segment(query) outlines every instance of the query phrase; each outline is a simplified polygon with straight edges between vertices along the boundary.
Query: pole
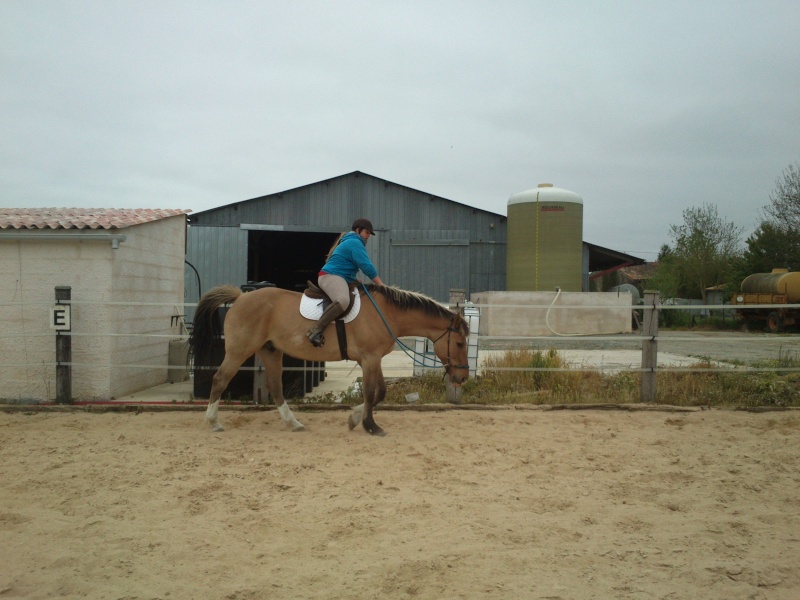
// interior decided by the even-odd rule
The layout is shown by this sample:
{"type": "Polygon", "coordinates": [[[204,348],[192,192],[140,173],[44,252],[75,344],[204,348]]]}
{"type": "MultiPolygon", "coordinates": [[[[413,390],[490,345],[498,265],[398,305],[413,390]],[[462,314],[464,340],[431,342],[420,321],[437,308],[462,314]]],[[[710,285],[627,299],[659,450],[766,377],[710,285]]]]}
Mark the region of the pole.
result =
{"type": "MultiPolygon", "coordinates": [[[[451,310],[458,311],[463,310],[464,305],[466,298],[466,290],[462,289],[451,289],[450,292],[449,306],[451,310]]],[[[446,378],[446,402],[453,404],[461,404],[461,387],[455,387],[452,383],[449,378],[446,378]]]]}
{"type": "MultiPolygon", "coordinates": [[[[72,404],[72,390],[71,371],[72,353],[71,336],[69,331],[56,330],[56,402],[60,404],[72,404]]],[[[55,286],[55,295],[56,305],[71,305],[71,286],[55,286]]]]}
{"type": "Polygon", "coordinates": [[[645,338],[642,343],[641,403],[653,403],[656,399],[657,344],[659,313],[658,309],[659,299],[659,291],[644,290],[644,308],[642,334],[645,338]]]}

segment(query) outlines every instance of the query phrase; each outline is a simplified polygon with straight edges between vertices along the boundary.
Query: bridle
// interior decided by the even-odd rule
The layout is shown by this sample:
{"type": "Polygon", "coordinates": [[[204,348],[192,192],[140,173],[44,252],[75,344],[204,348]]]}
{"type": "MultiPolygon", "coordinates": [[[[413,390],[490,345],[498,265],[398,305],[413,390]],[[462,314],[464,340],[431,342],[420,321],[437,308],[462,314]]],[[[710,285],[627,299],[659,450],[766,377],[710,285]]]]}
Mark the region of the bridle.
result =
{"type": "Polygon", "coordinates": [[[446,335],[447,335],[447,362],[443,365],[447,373],[449,366],[458,369],[464,369],[469,370],[470,366],[469,364],[463,365],[451,365],[450,346],[450,333],[460,333],[460,329],[454,326],[454,320],[460,315],[453,315],[450,319],[449,327],[437,338],[433,342],[434,345],[446,335]]]}

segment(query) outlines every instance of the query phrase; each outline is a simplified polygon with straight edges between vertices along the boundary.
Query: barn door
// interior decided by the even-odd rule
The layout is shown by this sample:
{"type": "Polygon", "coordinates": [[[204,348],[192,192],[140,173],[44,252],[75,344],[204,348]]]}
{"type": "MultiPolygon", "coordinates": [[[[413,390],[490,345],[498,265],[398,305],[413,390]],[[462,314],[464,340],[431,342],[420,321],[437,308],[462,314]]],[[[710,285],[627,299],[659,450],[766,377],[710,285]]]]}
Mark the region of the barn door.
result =
{"type": "Polygon", "coordinates": [[[408,290],[421,292],[441,302],[449,302],[450,289],[462,289],[469,293],[469,274],[470,270],[469,249],[469,236],[467,231],[399,230],[390,232],[389,246],[392,283],[408,290]]]}

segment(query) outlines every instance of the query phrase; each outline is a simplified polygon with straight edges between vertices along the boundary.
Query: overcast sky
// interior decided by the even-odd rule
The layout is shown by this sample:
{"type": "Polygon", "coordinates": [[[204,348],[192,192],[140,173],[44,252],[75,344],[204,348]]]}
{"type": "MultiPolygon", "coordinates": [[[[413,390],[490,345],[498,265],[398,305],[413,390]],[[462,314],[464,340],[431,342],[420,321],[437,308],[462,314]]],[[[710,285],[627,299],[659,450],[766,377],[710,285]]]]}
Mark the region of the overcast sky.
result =
{"type": "Polygon", "coordinates": [[[13,207],[181,208],[199,211],[297,187],[357,170],[474,207],[506,215],[508,196],[546,182],[579,193],[584,199],[584,240],[652,260],[669,237],[669,225],[682,223],[683,209],[710,203],[750,235],[784,168],[800,159],[800,4],[797,0],[585,1],[296,1],[82,1],[0,0],[0,206],[13,207]]]}

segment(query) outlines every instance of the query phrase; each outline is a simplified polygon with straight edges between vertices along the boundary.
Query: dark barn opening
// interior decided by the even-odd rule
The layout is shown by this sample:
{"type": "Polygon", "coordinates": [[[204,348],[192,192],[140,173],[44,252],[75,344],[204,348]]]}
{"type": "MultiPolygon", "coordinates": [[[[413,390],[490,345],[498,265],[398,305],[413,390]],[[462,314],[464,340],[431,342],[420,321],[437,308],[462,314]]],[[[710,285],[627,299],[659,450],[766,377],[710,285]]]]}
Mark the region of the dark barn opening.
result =
{"type": "Polygon", "coordinates": [[[338,237],[339,233],[313,232],[271,231],[254,230],[249,232],[248,245],[248,281],[268,281],[278,287],[295,291],[302,291],[306,286],[306,281],[310,280],[316,283],[319,270],[323,265],[330,247],[338,237]]]}

